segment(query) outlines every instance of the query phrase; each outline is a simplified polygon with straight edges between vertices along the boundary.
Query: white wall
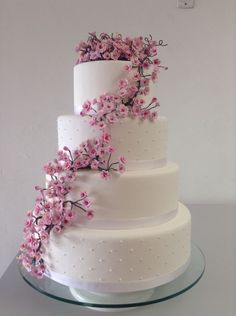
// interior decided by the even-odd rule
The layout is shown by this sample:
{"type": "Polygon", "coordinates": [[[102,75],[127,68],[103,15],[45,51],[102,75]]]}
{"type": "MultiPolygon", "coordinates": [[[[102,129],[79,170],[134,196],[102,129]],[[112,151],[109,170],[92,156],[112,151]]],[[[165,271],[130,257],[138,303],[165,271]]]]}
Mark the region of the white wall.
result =
{"type": "Polygon", "coordinates": [[[235,133],[236,129],[235,92],[235,74],[236,14],[234,0],[196,0],[196,7],[191,10],[176,9],[176,0],[115,0],[84,1],[72,0],[46,0],[0,0],[0,126],[1,132],[0,153],[0,198],[1,202],[0,239],[0,275],[17,251],[26,211],[33,205],[35,194],[33,188],[35,184],[42,184],[44,180],[41,166],[54,157],[57,147],[56,116],[73,112],[72,70],[75,59],[74,46],[81,39],[86,39],[88,31],[107,32],[120,32],[126,35],[153,34],[154,38],[163,39],[169,44],[167,48],[161,50],[161,59],[170,69],[162,72],[159,83],[158,94],[161,104],[161,113],[169,117],[169,155],[172,160],[179,162],[181,168],[180,191],[182,200],[189,203],[236,203],[236,156],[235,133]]]}

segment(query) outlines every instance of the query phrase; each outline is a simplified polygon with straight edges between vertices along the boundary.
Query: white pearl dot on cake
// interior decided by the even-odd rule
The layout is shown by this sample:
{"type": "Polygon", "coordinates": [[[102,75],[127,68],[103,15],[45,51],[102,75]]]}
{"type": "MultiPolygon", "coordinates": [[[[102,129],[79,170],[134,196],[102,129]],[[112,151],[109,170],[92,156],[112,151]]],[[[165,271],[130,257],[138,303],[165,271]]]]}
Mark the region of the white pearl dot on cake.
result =
{"type": "Polygon", "coordinates": [[[121,243],[123,243],[123,240],[121,239],[118,241],[121,243]]]}
{"type": "Polygon", "coordinates": [[[113,250],[111,249],[110,248],[109,253],[113,253],[113,250]]]}
{"type": "Polygon", "coordinates": [[[103,258],[99,258],[99,260],[97,260],[101,263],[105,261],[104,260],[103,258]]]}
{"type": "Polygon", "coordinates": [[[102,281],[103,281],[103,278],[100,278],[97,280],[102,281]]]}
{"type": "Polygon", "coordinates": [[[120,283],[122,280],[122,278],[119,278],[120,283]]]}
{"type": "Polygon", "coordinates": [[[122,262],[124,260],[121,258],[119,258],[119,262],[122,262]]]}
{"type": "Polygon", "coordinates": [[[114,270],[111,268],[109,268],[108,271],[111,272],[114,270]]]}
{"type": "Polygon", "coordinates": [[[93,267],[89,267],[89,271],[94,271],[94,268],[93,267]]]}
{"type": "Polygon", "coordinates": [[[131,266],[131,268],[129,268],[129,271],[132,272],[134,270],[131,266]]]}
{"type": "Polygon", "coordinates": [[[134,252],[134,249],[132,248],[131,247],[129,251],[130,253],[134,252]]]}

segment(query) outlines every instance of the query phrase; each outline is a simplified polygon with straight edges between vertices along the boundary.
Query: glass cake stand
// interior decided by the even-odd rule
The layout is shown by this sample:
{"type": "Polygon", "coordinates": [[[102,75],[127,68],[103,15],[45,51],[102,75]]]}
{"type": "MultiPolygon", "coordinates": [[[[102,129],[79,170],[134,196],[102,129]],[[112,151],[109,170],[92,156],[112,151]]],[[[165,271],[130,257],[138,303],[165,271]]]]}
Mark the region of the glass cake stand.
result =
{"type": "Polygon", "coordinates": [[[201,278],[205,269],[205,256],[199,247],[192,242],[190,264],[183,274],[174,280],[168,283],[149,290],[126,293],[120,293],[108,294],[96,293],[83,290],[74,289],[56,282],[45,276],[44,278],[39,280],[33,277],[22,267],[18,264],[20,273],[26,283],[41,293],[54,299],[72,304],[88,307],[93,309],[107,311],[124,310],[160,302],[173,298],[191,289],[201,278]]]}

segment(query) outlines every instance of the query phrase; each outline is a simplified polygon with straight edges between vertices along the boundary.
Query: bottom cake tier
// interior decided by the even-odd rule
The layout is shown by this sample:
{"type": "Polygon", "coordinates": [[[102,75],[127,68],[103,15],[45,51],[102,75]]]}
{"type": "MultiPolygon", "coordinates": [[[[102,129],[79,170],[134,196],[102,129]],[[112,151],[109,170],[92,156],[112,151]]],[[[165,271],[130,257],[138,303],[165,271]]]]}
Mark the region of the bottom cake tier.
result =
{"type": "Polygon", "coordinates": [[[58,282],[75,288],[79,288],[97,292],[125,292],[142,290],[152,288],[171,281],[180,275],[187,268],[190,257],[191,245],[191,217],[189,211],[183,204],[179,203],[177,215],[172,219],[165,223],[159,225],[125,229],[97,229],[85,227],[75,224],[67,228],[63,233],[58,235],[52,234],[49,242],[45,249],[45,255],[44,259],[48,268],[47,275],[52,279],[58,282]]]}

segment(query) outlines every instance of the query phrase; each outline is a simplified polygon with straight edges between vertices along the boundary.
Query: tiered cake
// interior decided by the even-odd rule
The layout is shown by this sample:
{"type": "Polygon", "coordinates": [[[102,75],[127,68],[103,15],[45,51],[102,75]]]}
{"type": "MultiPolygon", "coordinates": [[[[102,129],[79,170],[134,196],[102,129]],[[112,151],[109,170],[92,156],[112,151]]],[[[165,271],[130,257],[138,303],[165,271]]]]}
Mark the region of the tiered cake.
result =
{"type": "MultiPolygon", "coordinates": [[[[114,161],[119,160],[119,155],[124,155],[126,159],[126,171],[121,174],[113,172],[109,180],[102,179],[98,170],[93,170],[86,168],[78,170],[72,187],[69,193],[69,200],[80,201],[82,188],[91,199],[93,206],[94,217],[89,220],[82,216],[78,217],[60,234],[52,230],[42,253],[47,275],[58,282],[77,288],[85,289],[97,292],[127,292],[148,289],[169,282],[174,279],[186,269],[190,258],[191,220],[189,210],[178,201],[178,165],[167,160],[167,136],[168,132],[167,119],[161,116],[154,120],[146,120],[127,116],[106,127],[111,139],[111,144],[116,149],[112,156],[114,161]]],[[[130,74],[125,69],[132,68],[131,61],[119,60],[97,60],[77,64],[74,68],[74,115],[66,115],[58,117],[58,138],[59,150],[70,148],[70,153],[77,152],[79,144],[84,143],[88,140],[101,137],[103,131],[91,123],[91,117],[84,115],[80,115],[87,100],[92,100],[103,94],[115,94],[117,90],[117,82],[128,82],[130,74]]],[[[146,104],[150,103],[149,94],[144,94],[143,98],[146,104]]],[[[49,224],[45,226],[47,231],[51,230],[49,224]]],[[[39,216],[36,220],[41,221],[39,216]]]]}
{"type": "MultiPolygon", "coordinates": [[[[86,170],[78,177],[79,187],[82,186],[93,199],[95,217],[86,224],[75,223],[71,226],[61,235],[52,235],[47,250],[45,261],[50,268],[50,276],[55,280],[71,286],[85,288],[90,290],[119,292],[139,290],[153,287],[171,281],[184,271],[187,266],[190,255],[190,215],[188,209],[182,204],[178,202],[178,166],[174,163],[167,161],[167,118],[161,116],[154,122],[126,118],[110,128],[110,132],[116,152],[124,154],[127,160],[127,171],[120,175],[115,175],[107,181],[102,180],[96,171],[86,170]]],[[[124,64],[129,62],[117,61],[97,61],[77,65],[74,69],[74,107],[75,115],[59,116],[58,121],[58,134],[59,150],[66,146],[75,150],[79,144],[89,138],[98,136],[99,130],[90,126],[87,118],[78,116],[81,110],[81,105],[88,99],[92,99],[106,91],[113,92],[116,86],[117,79],[123,79],[128,75],[124,70],[124,64]]],[[[80,197],[75,188],[71,193],[75,199],[80,197]]]]}

